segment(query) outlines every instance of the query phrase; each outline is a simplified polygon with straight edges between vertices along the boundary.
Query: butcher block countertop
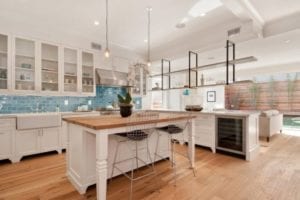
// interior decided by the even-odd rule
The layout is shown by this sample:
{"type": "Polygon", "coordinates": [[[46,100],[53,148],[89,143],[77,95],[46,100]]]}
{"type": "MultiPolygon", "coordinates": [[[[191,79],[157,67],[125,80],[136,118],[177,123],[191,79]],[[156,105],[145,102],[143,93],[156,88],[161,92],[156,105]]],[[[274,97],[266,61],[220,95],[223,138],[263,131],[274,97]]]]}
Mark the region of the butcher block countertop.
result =
{"type": "MultiPolygon", "coordinates": [[[[159,123],[166,122],[189,119],[195,118],[197,116],[190,114],[178,114],[160,113],[156,112],[156,116],[148,117],[150,118],[143,117],[145,118],[139,117],[139,114],[125,118],[124,118],[119,115],[108,115],[102,116],[84,117],[80,117],[64,118],[63,120],[69,123],[75,124],[96,130],[109,129],[114,128],[118,128],[128,126],[141,125],[146,124],[159,123]]],[[[154,112],[153,115],[155,114],[154,112]]]]}

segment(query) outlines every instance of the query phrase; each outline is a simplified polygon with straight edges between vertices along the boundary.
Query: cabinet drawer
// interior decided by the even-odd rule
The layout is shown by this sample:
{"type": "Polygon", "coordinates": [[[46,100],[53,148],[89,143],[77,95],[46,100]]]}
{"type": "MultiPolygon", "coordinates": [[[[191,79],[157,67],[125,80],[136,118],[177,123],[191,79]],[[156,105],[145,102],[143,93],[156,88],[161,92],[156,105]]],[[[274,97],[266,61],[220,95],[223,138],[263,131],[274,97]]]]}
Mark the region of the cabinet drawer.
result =
{"type": "Polygon", "coordinates": [[[198,124],[199,125],[214,125],[215,121],[215,118],[212,116],[198,116],[195,121],[196,125],[198,124]]]}
{"type": "Polygon", "coordinates": [[[213,146],[213,137],[209,135],[205,135],[202,134],[198,135],[195,137],[195,143],[199,145],[210,147],[213,146]]]}
{"type": "Polygon", "coordinates": [[[214,135],[215,134],[215,130],[213,129],[198,129],[195,133],[195,135],[203,134],[204,135],[214,135]]]}
{"type": "Polygon", "coordinates": [[[16,123],[15,119],[0,119],[0,129],[11,130],[16,128],[16,123]]]}

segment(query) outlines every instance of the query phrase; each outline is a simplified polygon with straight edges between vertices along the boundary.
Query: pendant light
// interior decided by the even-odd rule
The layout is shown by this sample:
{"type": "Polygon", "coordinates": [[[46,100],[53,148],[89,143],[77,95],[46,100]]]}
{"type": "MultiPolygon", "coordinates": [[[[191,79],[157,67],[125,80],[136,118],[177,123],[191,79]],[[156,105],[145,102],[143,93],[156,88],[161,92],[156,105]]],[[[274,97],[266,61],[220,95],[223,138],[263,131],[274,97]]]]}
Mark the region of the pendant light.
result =
{"type": "Polygon", "coordinates": [[[106,45],[105,52],[104,54],[106,58],[109,58],[110,56],[110,52],[108,46],[108,0],[106,0],[106,45]]]}
{"type": "Polygon", "coordinates": [[[150,25],[151,21],[150,20],[152,8],[151,7],[147,7],[148,17],[148,44],[147,42],[148,46],[148,50],[147,61],[147,66],[149,67],[151,66],[150,55],[150,27],[151,29],[150,25]]]}

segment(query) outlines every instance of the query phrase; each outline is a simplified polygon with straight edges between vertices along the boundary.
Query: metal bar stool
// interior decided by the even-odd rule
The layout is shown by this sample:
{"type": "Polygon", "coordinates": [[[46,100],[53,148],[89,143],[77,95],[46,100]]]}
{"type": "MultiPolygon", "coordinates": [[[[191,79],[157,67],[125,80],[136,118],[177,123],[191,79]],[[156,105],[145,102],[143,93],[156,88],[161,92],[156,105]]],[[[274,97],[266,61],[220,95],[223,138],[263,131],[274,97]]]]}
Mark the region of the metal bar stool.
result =
{"type": "Polygon", "coordinates": [[[113,174],[115,169],[122,173],[126,177],[130,180],[130,192],[129,199],[132,199],[133,189],[133,182],[152,175],[156,175],[156,172],[154,168],[154,163],[151,157],[149,146],[149,138],[151,134],[155,131],[156,123],[146,124],[143,123],[151,120],[158,119],[158,113],[148,112],[139,112],[134,114],[128,118],[128,126],[125,128],[127,129],[125,133],[121,133],[117,134],[118,138],[116,150],[113,161],[112,168],[111,176],[110,180],[112,180],[113,174]],[[132,153],[132,157],[124,160],[116,161],[119,153],[119,148],[121,144],[125,144],[132,153]],[[139,169],[139,161],[149,168],[152,171],[143,175],[134,178],[134,168],[139,169]],[[132,165],[130,175],[117,165],[130,160],[132,161],[132,165]],[[146,161],[139,156],[139,150],[146,150],[148,160],[146,161]],[[142,142],[146,142],[146,147],[138,148],[142,142]],[[132,145],[129,144],[134,144],[134,149],[132,149],[132,145]]]}
{"type": "MultiPolygon", "coordinates": [[[[182,154],[182,153],[176,151],[175,146],[176,148],[176,141],[179,138],[174,136],[178,136],[180,134],[182,138],[183,144],[185,144],[184,137],[184,130],[189,126],[190,122],[188,119],[185,124],[183,126],[172,124],[167,126],[161,127],[156,129],[158,135],[156,143],[156,148],[154,156],[154,162],[156,159],[156,157],[166,160],[168,160],[159,154],[159,150],[158,148],[159,144],[159,140],[163,133],[164,134],[168,134],[169,146],[168,150],[170,153],[170,161],[174,170],[174,182],[176,187],[177,169],[176,164],[175,153],[184,157],[188,158],[190,165],[190,167],[193,171],[194,176],[196,176],[195,169],[193,168],[190,156],[188,151],[188,149],[186,154],[182,154]]],[[[174,114],[170,114],[170,118],[172,115],[174,114]]]]}

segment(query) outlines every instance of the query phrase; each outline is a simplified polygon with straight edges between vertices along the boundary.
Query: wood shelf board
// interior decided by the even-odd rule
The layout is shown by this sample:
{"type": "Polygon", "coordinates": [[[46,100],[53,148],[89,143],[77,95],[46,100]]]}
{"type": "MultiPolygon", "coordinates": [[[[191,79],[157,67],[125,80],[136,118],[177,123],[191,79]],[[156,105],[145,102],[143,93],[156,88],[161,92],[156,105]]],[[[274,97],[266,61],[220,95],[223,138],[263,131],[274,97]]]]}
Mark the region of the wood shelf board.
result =
{"type": "Polygon", "coordinates": [[[20,82],[29,83],[34,83],[34,81],[32,80],[22,80],[16,79],[16,82],[20,82]]]}
{"type": "Polygon", "coordinates": [[[23,57],[32,59],[36,59],[35,58],[34,56],[26,55],[16,54],[16,57],[23,57]]]}
{"type": "Polygon", "coordinates": [[[43,81],[42,84],[53,84],[57,85],[59,83],[57,82],[47,82],[43,81]]]}
{"type": "Polygon", "coordinates": [[[77,65],[77,63],[74,63],[65,61],[64,64],[71,65],[77,65]]]}
{"type": "Polygon", "coordinates": [[[35,70],[31,68],[28,68],[16,67],[16,70],[21,70],[26,71],[35,72],[35,70]]]}
{"type": "Polygon", "coordinates": [[[58,63],[58,60],[46,59],[47,58],[44,59],[43,57],[42,61],[49,62],[53,62],[58,63]]]}
{"type": "Polygon", "coordinates": [[[49,73],[58,74],[58,72],[56,71],[54,71],[42,70],[43,73],[49,73]]]}
{"type": "Polygon", "coordinates": [[[73,77],[77,77],[77,75],[65,74],[64,75],[64,76],[73,77]]]}

